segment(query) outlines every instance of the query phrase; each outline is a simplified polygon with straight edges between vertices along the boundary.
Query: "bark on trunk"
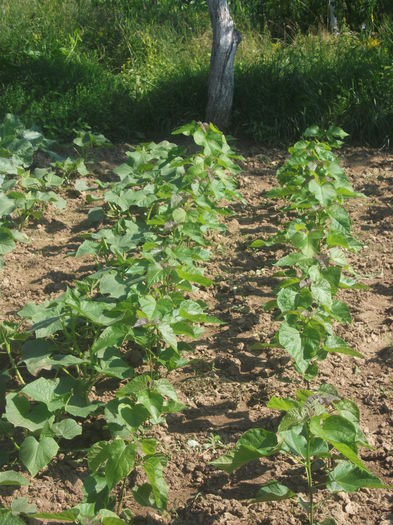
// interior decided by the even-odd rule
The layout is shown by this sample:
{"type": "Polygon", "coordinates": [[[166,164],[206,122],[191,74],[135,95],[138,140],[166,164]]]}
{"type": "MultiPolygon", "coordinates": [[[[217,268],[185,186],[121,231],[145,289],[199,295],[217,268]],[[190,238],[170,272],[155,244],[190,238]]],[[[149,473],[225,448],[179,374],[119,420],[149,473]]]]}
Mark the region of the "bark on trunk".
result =
{"type": "Polygon", "coordinates": [[[330,25],[330,29],[331,33],[337,33],[339,29],[338,27],[338,23],[336,15],[336,5],[335,0],[329,0],[329,9],[330,25]]]}
{"type": "Polygon", "coordinates": [[[208,102],[206,112],[206,122],[212,122],[222,130],[228,127],[230,120],[233,99],[234,85],[234,60],[237,47],[241,40],[241,34],[234,28],[234,23],[229,11],[227,0],[208,0],[209,13],[213,30],[213,39],[210,64],[208,91],[208,102]]]}

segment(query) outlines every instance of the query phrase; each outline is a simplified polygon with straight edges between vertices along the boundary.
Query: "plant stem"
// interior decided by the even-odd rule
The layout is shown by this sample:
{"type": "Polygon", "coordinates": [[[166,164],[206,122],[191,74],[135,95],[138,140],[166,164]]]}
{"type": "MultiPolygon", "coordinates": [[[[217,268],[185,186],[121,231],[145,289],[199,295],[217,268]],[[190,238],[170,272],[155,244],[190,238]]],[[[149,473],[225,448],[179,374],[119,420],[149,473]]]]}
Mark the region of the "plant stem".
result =
{"type": "Polygon", "coordinates": [[[19,381],[22,385],[26,384],[23,378],[20,373],[16,363],[12,355],[11,349],[9,341],[5,339],[4,341],[7,353],[12,366],[17,376],[19,381]]]}
{"type": "Polygon", "coordinates": [[[311,441],[311,437],[309,429],[307,424],[307,440],[306,463],[305,465],[307,477],[308,486],[309,500],[309,524],[314,525],[314,509],[313,488],[312,479],[311,462],[310,451],[311,441]]]}
{"type": "Polygon", "coordinates": [[[117,514],[120,515],[122,508],[123,504],[123,500],[125,491],[125,487],[127,479],[128,478],[124,478],[122,484],[119,499],[117,507],[117,514]]]}

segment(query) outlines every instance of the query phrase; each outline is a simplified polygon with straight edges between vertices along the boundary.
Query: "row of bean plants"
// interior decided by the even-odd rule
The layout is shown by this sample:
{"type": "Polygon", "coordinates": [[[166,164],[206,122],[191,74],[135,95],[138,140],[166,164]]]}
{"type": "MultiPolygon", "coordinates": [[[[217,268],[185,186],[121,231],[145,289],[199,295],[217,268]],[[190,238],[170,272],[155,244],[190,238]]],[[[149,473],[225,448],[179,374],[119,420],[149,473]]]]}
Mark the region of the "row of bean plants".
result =
{"type": "MultiPolygon", "coordinates": [[[[89,210],[89,219],[103,221],[105,226],[87,237],[74,256],[93,255],[97,262],[97,270],[86,278],[77,281],[55,300],[41,304],[28,303],[20,313],[21,323],[3,322],[0,328],[4,355],[9,357],[9,365],[1,376],[5,409],[0,420],[0,433],[3,444],[2,459],[8,470],[0,473],[0,485],[25,485],[29,483],[21,471],[24,466],[33,478],[61,452],[70,453],[83,446],[82,457],[86,457],[89,473],[83,480],[84,499],[78,506],[60,513],[38,513],[24,498],[15,500],[11,509],[0,509],[0,523],[20,525],[26,516],[38,519],[58,519],[74,523],[116,525],[132,522],[132,512],[123,505],[125,494],[130,491],[137,503],[164,511],[167,507],[168,493],[163,473],[169,459],[160,451],[160,444],[154,437],[154,425],[164,424],[166,415],[184,408],[167,376],[170,371],[185,364],[192,347],[188,341],[202,334],[201,324],[221,322],[207,313],[207,305],[194,297],[198,286],[207,287],[213,282],[204,275],[203,263],[208,260],[210,232],[225,230],[220,217],[230,213],[221,202],[240,199],[233,177],[239,170],[236,157],[222,133],[213,126],[193,123],[176,131],[193,137],[199,151],[193,154],[169,142],[139,146],[127,154],[129,160],[115,170],[118,180],[111,182],[97,181],[86,200],[104,203],[89,210]],[[103,399],[99,393],[113,382],[103,399]],[[138,484],[141,475],[145,481],[138,484]]],[[[89,191],[89,185],[79,179],[74,186],[80,191],[89,191]]],[[[87,132],[85,145],[92,141],[87,132]]]]}
{"type": "Polygon", "coordinates": [[[15,115],[8,114],[0,124],[0,265],[3,266],[3,256],[14,250],[17,242],[27,243],[29,238],[21,231],[26,222],[31,218],[38,220],[42,218],[47,205],[51,203],[60,209],[65,208],[65,201],[55,191],[64,183],[63,179],[50,169],[37,168],[31,172],[28,168],[32,165],[34,155],[39,149],[55,156],[50,150],[51,142],[46,139],[38,129],[27,129],[15,115]]]}
{"type": "Polygon", "coordinates": [[[28,128],[14,115],[8,113],[0,124],[0,265],[3,266],[3,256],[15,249],[17,242],[28,243],[30,239],[21,231],[29,220],[42,221],[49,203],[59,209],[64,209],[67,203],[59,194],[59,190],[70,185],[75,175],[85,176],[89,174],[88,164],[92,148],[110,146],[109,142],[103,135],[93,133],[88,127],[80,130],[75,130],[76,135],[73,141],[73,145],[77,154],[76,158],[64,157],[53,151],[54,141],[46,139],[38,128],[28,128]],[[41,152],[52,160],[50,166],[44,168],[34,167],[36,152],[41,152]]]}
{"type": "MultiPolygon", "coordinates": [[[[229,473],[258,458],[280,454],[290,456],[303,467],[308,489],[307,501],[278,480],[271,480],[260,488],[253,501],[279,501],[296,497],[308,516],[309,524],[314,525],[317,505],[316,492],[321,488],[332,492],[353,492],[363,487],[374,488],[386,488],[382,481],[366,468],[358,453],[359,447],[371,448],[359,425],[360,412],[355,402],[341,397],[335,387],[329,384],[320,384],[311,389],[310,382],[316,380],[319,363],[333,353],[339,353],[359,358],[363,356],[333,332],[337,323],[351,324],[351,316],[347,304],[336,297],[339,290],[361,288],[348,261],[346,252],[358,252],[363,245],[352,236],[350,217],[344,205],[347,199],[365,196],[353,190],[334,150],[341,145],[346,133],[332,126],[326,133],[313,126],[306,130],[303,138],[290,149],[290,157],[276,173],[280,187],[269,192],[267,197],[281,199],[283,213],[288,219],[279,232],[268,239],[254,241],[253,247],[285,245],[291,250],[274,264],[279,269],[275,276],[281,279],[275,291],[276,298],[265,305],[266,310],[274,310],[280,325],[270,343],[257,343],[254,349],[281,348],[290,354],[295,368],[305,382],[305,388],[298,389],[294,398],[272,397],[266,406],[284,413],[276,433],[258,427],[247,431],[237,442],[233,450],[212,462],[215,466],[229,473]]],[[[336,522],[329,518],[322,522],[327,525],[336,522]]]]}

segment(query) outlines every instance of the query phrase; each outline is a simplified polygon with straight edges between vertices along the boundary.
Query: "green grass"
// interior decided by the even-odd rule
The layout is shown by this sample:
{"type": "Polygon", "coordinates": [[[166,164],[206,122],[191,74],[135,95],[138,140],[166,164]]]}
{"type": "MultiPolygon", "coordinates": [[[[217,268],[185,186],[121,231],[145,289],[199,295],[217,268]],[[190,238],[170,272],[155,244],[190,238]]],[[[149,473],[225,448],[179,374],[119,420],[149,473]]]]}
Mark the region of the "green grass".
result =
{"type": "MultiPolygon", "coordinates": [[[[149,137],[165,134],[179,124],[192,119],[203,120],[207,94],[207,84],[211,36],[207,8],[179,3],[173,11],[167,6],[172,0],[155,4],[155,8],[144,9],[142,0],[133,2],[134,8],[115,8],[122,2],[110,0],[74,0],[43,2],[36,0],[0,0],[0,117],[9,112],[17,113],[29,123],[33,121],[41,125],[47,133],[67,138],[84,122],[115,140],[149,137]]],[[[393,36],[388,24],[371,37],[346,34],[336,37],[325,35],[296,35],[286,44],[262,35],[243,16],[243,41],[239,48],[236,63],[236,86],[232,132],[238,135],[247,135],[265,143],[288,143],[295,140],[307,126],[314,123],[324,126],[333,123],[346,129],[354,142],[382,145],[393,139],[393,36]]]]}

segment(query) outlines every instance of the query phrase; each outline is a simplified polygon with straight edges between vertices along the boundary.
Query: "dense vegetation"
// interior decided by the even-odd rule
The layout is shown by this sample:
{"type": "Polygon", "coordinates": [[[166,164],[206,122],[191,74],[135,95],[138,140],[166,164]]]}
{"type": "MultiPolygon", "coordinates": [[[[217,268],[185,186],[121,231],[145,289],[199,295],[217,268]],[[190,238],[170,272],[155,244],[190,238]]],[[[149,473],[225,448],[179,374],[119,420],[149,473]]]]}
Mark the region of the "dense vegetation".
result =
{"type": "MultiPolygon", "coordinates": [[[[114,139],[159,135],[192,118],[203,120],[206,101],[211,32],[205,1],[93,0],[80,1],[0,0],[0,117],[10,112],[23,116],[26,121],[40,123],[47,135],[72,137],[74,128],[82,129],[86,123],[114,139]]],[[[381,145],[388,144],[393,134],[393,32],[391,24],[392,7],[390,1],[336,1],[340,34],[331,36],[327,30],[328,17],[327,2],[320,0],[309,2],[288,1],[233,0],[230,6],[244,38],[236,59],[236,88],[232,131],[238,135],[245,134],[264,142],[293,142],[308,125],[316,123],[324,127],[333,122],[349,131],[352,140],[381,145]]]]}

